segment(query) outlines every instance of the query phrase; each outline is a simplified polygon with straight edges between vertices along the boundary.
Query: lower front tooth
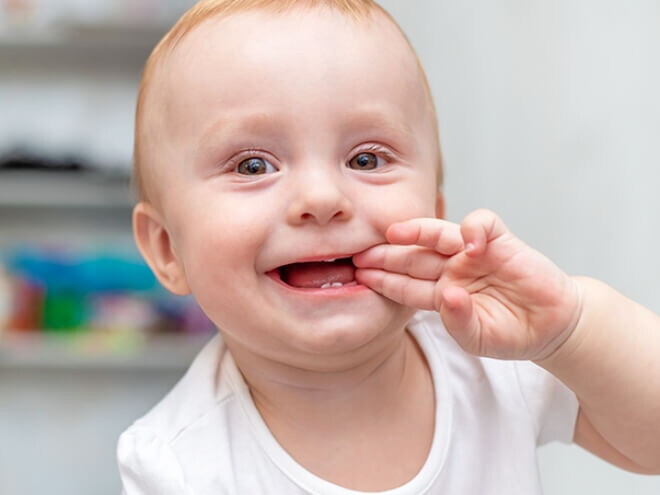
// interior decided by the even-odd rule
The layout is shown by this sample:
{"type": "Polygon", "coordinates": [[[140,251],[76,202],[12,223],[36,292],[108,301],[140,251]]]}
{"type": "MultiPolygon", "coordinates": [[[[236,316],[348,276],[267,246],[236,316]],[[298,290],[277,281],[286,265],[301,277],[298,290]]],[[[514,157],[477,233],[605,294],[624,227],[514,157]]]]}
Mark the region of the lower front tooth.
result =
{"type": "Polygon", "coordinates": [[[334,288],[343,287],[344,284],[340,282],[331,282],[333,283],[327,282],[329,283],[325,283],[319,288],[323,289],[334,288]]]}

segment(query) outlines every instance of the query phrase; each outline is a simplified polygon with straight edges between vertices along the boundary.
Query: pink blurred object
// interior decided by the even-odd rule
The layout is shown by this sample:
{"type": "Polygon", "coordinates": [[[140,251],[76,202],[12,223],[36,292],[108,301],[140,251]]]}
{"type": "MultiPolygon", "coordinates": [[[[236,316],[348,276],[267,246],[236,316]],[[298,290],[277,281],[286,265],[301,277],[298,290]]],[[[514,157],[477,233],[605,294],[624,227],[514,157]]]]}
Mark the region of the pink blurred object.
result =
{"type": "Polygon", "coordinates": [[[89,325],[90,328],[96,330],[134,330],[138,331],[152,328],[156,323],[158,318],[156,313],[149,302],[127,295],[100,295],[95,298],[92,305],[92,310],[89,325]]]}

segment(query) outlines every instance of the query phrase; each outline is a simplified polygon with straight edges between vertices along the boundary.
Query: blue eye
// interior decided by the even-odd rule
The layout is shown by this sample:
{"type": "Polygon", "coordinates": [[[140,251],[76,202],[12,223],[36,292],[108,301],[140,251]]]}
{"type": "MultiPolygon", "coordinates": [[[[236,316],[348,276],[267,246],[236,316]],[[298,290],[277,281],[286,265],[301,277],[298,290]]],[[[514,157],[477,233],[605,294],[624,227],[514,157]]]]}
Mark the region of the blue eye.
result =
{"type": "Polygon", "coordinates": [[[375,154],[366,152],[358,154],[354,157],[348,162],[348,167],[355,170],[374,170],[380,166],[379,159],[375,154]]]}
{"type": "Polygon", "coordinates": [[[244,175],[261,175],[278,171],[274,166],[267,161],[261,158],[253,157],[248,159],[241,161],[235,169],[237,173],[244,175]]]}

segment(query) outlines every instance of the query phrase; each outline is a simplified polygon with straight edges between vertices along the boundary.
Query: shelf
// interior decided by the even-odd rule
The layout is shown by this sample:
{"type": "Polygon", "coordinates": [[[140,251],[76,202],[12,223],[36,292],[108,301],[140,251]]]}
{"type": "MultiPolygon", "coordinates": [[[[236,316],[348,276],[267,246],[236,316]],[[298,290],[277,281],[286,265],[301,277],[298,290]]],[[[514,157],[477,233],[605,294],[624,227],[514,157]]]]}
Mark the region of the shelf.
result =
{"type": "Polygon", "coordinates": [[[65,369],[166,370],[186,370],[199,351],[212,336],[206,335],[201,336],[165,335],[147,337],[138,331],[118,334],[96,332],[68,335],[59,335],[40,332],[17,332],[7,331],[0,335],[0,369],[65,369]]]}
{"type": "Polygon", "coordinates": [[[133,201],[128,178],[123,176],[106,176],[89,172],[44,172],[0,171],[0,208],[7,209],[109,209],[128,211],[132,208],[133,201]]]}
{"type": "Polygon", "coordinates": [[[73,24],[38,30],[0,30],[0,65],[13,69],[36,67],[40,69],[60,69],[66,66],[71,66],[115,69],[119,67],[137,68],[142,66],[153,48],[168,29],[164,26],[151,26],[110,24],[96,25],[79,25],[73,24]]]}
{"type": "Polygon", "coordinates": [[[153,45],[168,29],[168,25],[154,25],[146,24],[109,22],[103,23],[91,23],[61,22],[49,27],[41,28],[8,28],[0,29],[0,46],[10,47],[33,46],[44,46],[62,44],[88,44],[94,46],[98,46],[110,44],[119,47],[128,45],[137,46],[153,45]]]}

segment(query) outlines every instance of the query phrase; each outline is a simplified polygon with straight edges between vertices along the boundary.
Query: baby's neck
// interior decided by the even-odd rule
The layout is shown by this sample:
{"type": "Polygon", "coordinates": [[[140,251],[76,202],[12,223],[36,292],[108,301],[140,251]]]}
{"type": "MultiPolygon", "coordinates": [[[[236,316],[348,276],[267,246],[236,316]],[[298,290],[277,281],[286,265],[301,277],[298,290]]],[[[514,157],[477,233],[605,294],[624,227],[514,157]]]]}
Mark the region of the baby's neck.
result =
{"type": "Polygon", "coordinates": [[[389,489],[409,481],[421,468],[428,454],[432,442],[435,412],[433,386],[430,371],[421,350],[412,336],[406,331],[379,355],[352,368],[332,373],[300,373],[300,380],[294,380],[291,374],[281,377],[249,374],[249,370],[244,370],[255,404],[272,433],[282,446],[305,468],[328,481],[353,489],[368,491],[389,489]]]}

